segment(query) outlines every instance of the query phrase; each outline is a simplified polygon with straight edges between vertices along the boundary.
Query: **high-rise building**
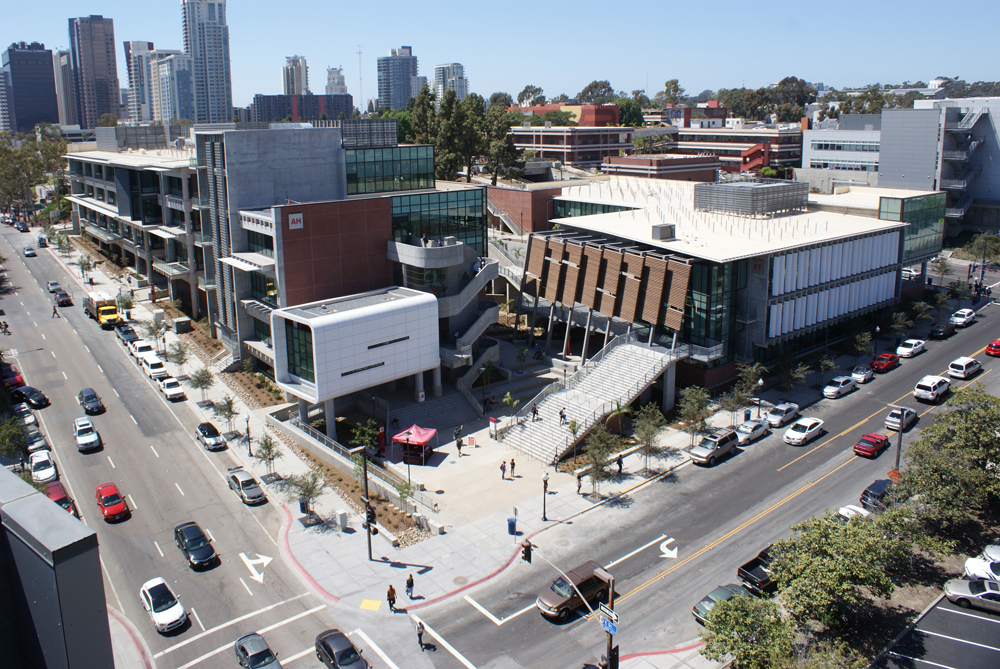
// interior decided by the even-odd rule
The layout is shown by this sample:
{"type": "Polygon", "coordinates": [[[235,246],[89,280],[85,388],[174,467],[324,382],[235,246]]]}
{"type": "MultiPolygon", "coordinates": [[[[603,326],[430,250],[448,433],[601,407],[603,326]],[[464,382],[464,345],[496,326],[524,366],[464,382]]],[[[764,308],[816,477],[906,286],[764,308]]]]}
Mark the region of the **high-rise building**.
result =
{"type": "Polygon", "coordinates": [[[462,64],[458,63],[451,63],[436,66],[434,74],[434,89],[436,97],[436,106],[439,106],[447,90],[455,90],[459,102],[468,95],[468,82],[464,74],[464,68],[462,64]]]}
{"type": "Polygon", "coordinates": [[[0,131],[8,131],[11,129],[8,108],[8,93],[7,74],[0,68],[0,131]]]}
{"type": "Polygon", "coordinates": [[[32,133],[37,123],[58,123],[58,113],[52,64],[52,53],[41,44],[20,42],[11,45],[2,55],[2,68],[6,76],[6,90],[7,124],[12,131],[22,133],[32,133]]]}
{"type": "Polygon", "coordinates": [[[414,76],[410,78],[410,92],[409,97],[416,98],[424,87],[428,85],[428,78],[425,76],[414,76]]]}
{"type": "Polygon", "coordinates": [[[72,60],[70,50],[58,50],[52,52],[52,59],[59,125],[73,125],[77,124],[73,88],[72,60]]]}
{"type": "Polygon", "coordinates": [[[120,103],[120,92],[117,71],[113,20],[99,15],[93,16],[69,19],[69,34],[74,86],[74,98],[77,122],[84,129],[97,127],[99,118],[104,114],[118,114],[120,103]]]}
{"type": "Polygon", "coordinates": [[[308,68],[305,57],[295,55],[291,56],[286,56],[286,65],[282,68],[283,86],[284,95],[302,95],[309,94],[308,75],[308,68]]]}
{"type": "Polygon", "coordinates": [[[250,109],[249,121],[260,123],[280,122],[289,118],[294,122],[304,122],[326,120],[339,120],[342,114],[345,119],[350,119],[354,109],[352,96],[348,94],[336,95],[270,95],[256,94],[250,109]]]}
{"type": "Polygon", "coordinates": [[[215,123],[232,122],[232,93],[228,26],[226,22],[226,5],[224,0],[213,1],[199,0],[182,0],[184,52],[190,55],[192,60],[194,115],[196,123],[215,123]]]}
{"type": "Polygon", "coordinates": [[[152,42],[133,41],[124,43],[125,54],[129,78],[128,119],[131,124],[138,124],[152,120],[149,86],[150,80],[150,53],[155,49],[152,42]]]}
{"type": "Polygon", "coordinates": [[[348,94],[345,78],[343,74],[343,67],[334,68],[327,67],[327,82],[325,92],[328,95],[344,95],[348,94]]]}
{"type": "Polygon", "coordinates": [[[379,106],[394,109],[405,108],[410,97],[414,97],[413,87],[414,83],[413,78],[418,75],[418,58],[412,55],[412,46],[403,46],[398,49],[390,49],[388,56],[377,58],[378,94],[379,106]]]}
{"type": "Polygon", "coordinates": [[[179,119],[195,120],[194,94],[193,59],[190,55],[180,51],[160,50],[149,53],[149,74],[150,120],[166,123],[179,119]]]}

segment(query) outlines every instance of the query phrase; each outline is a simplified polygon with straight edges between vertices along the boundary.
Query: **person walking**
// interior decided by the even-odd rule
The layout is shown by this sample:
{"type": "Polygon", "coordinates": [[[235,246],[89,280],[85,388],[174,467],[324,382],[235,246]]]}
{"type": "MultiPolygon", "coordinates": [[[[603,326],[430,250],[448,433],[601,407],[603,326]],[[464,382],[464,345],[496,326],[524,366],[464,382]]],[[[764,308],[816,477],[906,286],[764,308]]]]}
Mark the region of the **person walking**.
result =
{"type": "Polygon", "coordinates": [[[531,409],[532,417],[533,422],[537,420],[538,420],[538,409],[537,404],[533,404],[531,409]]]}
{"type": "Polygon", "coordinates": [[[406,581],[406,591],[409,599],[413,600],[414,583],[414,579],[412,573],[410,573],[406,581]]]}
{"type": "Polygon", "coordinates": [[[579,474],[576,479],[577,487],[576,485],[576,490],[577,494],[580,494],[582,485],[582,479],[583,475],[579,474]]]}
{"type": "Polygon", "coordinates": [[[424,652],[425,647],[422,639],[425,629],[423,623],[420,621],[418,621],[415,628],[418,638],[418,642],[420,645],[421,651],[424,652]]]}
{"type": "Polygon", "coordinates": [[[566,423],[566,414],[565,407],[563,407],[559,412],[559,416],[560,426],[566,423]]]}
{"type": "Polygon", "coordinates": [[[510,469],[511,479],[513,480],[515,477],[515,461],[513,457],[512,456],[510,463],[510,469]]]}
{"type": "Polygon", "coordinates": [[[500,469],[501,473],[502,480],[506,480],[506,463],[505,461],[501,461],[500,469]]]}
{"type": "Polygon", "coordinates": [[[623,459],[621,454],[619,453],[617,457],[616,462],[618,469],[618,474],[621,475],[623,470],[623,459]]]}
{"type": "Polygon", "coordinates": [[[56,317],[61,318],[61,316],[58,312],[57,306],[53,304],[52,317],[56,317]]]}
{"type": "Polygon", "coordinates": [[[390,611],[395,612],[396,610],[395,604],[397,597],[394,586],[390,585],[387,591],[387,600],[389,605],[390,611]]]}
{"type": "Polygon", "coordinates": [[[10,333],[8,324],[4,321],[0,327],[4,335],[9,335],[12,333],[10,333]]]}
{"type": "Polygon", "coordinates": [[[463,441],[461,437],[460,437],[456,439],[456,445],[458,453],[458,456],[461,457],[462,455],[462,451],[463,441]]]}

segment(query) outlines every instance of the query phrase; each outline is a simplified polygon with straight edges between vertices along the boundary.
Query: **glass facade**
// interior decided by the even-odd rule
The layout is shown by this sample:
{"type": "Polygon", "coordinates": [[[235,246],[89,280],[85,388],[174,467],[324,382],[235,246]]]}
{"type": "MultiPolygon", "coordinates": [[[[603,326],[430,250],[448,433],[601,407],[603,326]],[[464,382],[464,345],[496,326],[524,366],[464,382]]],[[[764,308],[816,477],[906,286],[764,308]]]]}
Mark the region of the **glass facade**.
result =
{"type": "Polygon", "coordinates": [[[733,349],[730,345],[736,332],[743,328],[735,321],[735,303],[736,291],[746,288],[748,272],[748,260],[724,264],[696,264],[691,267],[690,298],[687,304],[682,334],[688,342],[698,346],[709,347],[722,343],[725,347],[723,357],[708,364],[711,368],[732,360],[733,349]]]}
{"type": "Polygon", "coordinates": [[[314,382],[312,334],[311,329],[306,325],[286,319],[285,328],[288,369],[289,373],[309,382],[314,382]]]}
{"type": "Polygon", "coordinates": [[[270,324],[254,318],[254,332],[256,339],[267,344],[269,346],[273,346],[271,329],[270,324]]]}
{"type": "Polygon", "coordinates": [[[880,148],[880,143],[876,141],[840,141],[818,140],[811,140],[811,148],[815,150],[850,151],[879,152],[880,148]]]}
{"type": "Polygon", "coordinates": [[[465,188],[461,189],[392,197],[392,217],[393,239],[398,242],[407,242],[411,235],[415,239],[425,236],[430,239],[439,240],[450,235],[473,248],[479,256],[485,255],[487,225],[485,215],[486,188],[465,188]]]}
{"type": "Polygon", "coordinates": [[[258,272],[250,272],[249,275],[252,298],[268,304],[277,308],[277,293],[273,278],[262,273],[258,272]]]}
{"type": "Polygon", "coordinates": [[[270,257],[274,257],[273,242],[273,238],[265,234],[250,230],[246,231],[249,251],[261,254],[270,257]]]}
{"type": "Polygon", "coordinates": [[[928,195],[908,198],[880,197],[879,218],[883,220],[904,222],[910,224],[904,230],[903,264],[906,265],[912,259],[940,252],[943,247],[943,237],[945,225],[945,215],[946,197],[945,193],[933,193],[928,195]]]}
{"type": "Polygon", "coordinates": [[[628,211],[634,209],[633,207],[585,202],[579,202],[557,199],[553,200],[553,218],[561,218],[592,215],[628,211]]]}
{"type": "Polygon", "coordinates": [[[416,145],[371,149],[349,149],[345,150],[346,164],[347,190],[348,195],[434,188],[434,147],[427,145],[416,145]]]}
{"type": "Polygon", "coordinates": [[[829,159],[810,159],[810,168],[849,171],[878,172],[878,161],[868,161],[844,159],[839,159],[835,160],[829,159]]]}

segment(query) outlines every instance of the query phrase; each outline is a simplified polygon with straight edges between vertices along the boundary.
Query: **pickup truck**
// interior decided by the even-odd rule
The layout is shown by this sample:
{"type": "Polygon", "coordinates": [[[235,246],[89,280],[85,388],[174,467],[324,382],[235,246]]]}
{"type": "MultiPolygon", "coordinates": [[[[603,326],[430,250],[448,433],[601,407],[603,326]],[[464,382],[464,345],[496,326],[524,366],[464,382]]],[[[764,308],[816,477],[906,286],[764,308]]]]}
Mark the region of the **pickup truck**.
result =
{"type": "Polygon", "coordinates": [[[130,343],[139,339],[138,336],[130,325],[126,324],[119,324],[115,329],[118,340],[127,347],[130,343]]]}
{"type": "Polygon", "coordinates": [[[770,552],[773,546],[769,545],[751,560],[738,568],[737,574],[742,580],[745,587],[755,594],[761,596],[772,593],[777,589],[777,584],[771,579],[771,573],[768,568],[773,558],[770,552]]]}
{"type": "Polygon", "coordinates": [[[115,299],[112,295],[102,292],[91,292],[84,297],[83,306],[85,313],[99,323],[103,329],[110,329],[116,325],[121,321],[118,311],[115,299]]]}

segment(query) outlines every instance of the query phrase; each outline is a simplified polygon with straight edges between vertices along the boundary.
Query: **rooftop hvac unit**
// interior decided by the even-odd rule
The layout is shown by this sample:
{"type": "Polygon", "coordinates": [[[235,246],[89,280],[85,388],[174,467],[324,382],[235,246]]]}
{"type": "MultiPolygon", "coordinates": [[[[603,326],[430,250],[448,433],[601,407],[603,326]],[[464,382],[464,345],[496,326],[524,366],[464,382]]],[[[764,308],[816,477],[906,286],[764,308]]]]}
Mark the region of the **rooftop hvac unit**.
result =
{"type": "Polygon", "coordinates": [[[675,239],[675,226],[672,224],[653,224],[651,228],[652,239],[659,241],[671,241],[675,239]]]}

